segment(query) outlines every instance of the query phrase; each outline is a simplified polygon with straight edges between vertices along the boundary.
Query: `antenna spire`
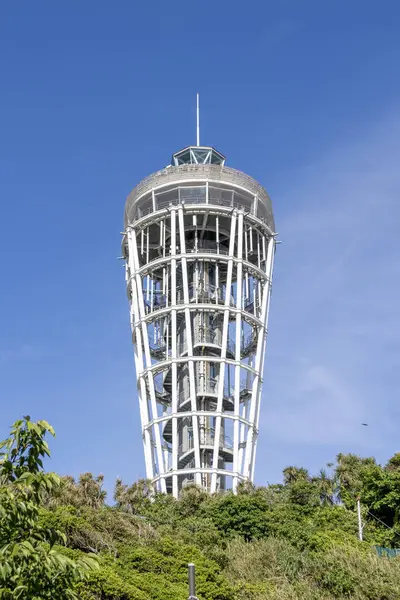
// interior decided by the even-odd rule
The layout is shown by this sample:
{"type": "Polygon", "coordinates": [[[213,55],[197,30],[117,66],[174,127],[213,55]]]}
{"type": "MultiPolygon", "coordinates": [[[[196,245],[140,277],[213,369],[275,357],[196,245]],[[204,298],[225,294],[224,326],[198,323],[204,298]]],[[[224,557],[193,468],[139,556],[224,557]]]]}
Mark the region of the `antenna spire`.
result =
{"type": "Polygon", "coordinates": [[[200,122],[199,105],[199,93],[197,93],[197,146],[200,146],[200,122]]]}

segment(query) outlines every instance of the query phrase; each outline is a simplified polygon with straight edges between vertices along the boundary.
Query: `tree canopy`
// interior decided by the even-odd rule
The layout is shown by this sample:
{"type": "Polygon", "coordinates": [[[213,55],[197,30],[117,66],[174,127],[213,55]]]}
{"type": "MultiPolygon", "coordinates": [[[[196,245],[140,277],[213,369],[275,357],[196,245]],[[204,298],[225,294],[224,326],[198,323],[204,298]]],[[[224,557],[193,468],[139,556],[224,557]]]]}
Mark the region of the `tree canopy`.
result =
{"type": "Polygon", "coordinates": [[[46,421],[32,422],[28,416],[14,424],[9,438],[0,444],[0,598],[9,599],[51,599],[70,600],[77,597],[74,591],[75,585],[82,580],[91,569],[95,568],[96,562],[88,556],[82,555],[73,560],[67,553],[61,550],[67,539],[64,533],[55,528],[44,526],[40,519],[40,507],[46,496],[52,496],[61,481],[54,473],[44,473],[42,460],[45,455],[49,455],[48,445],[44,438],[47,433],[54,435],[54,431],[46,421]]]}
{"type": "Polygon", "coordinates": [[[142,480],[129,484],[116,481],[112,504],[108,504],[102,475],[85,473],[76,479],[44,471],[42,460],[49,452],[45,437],[55,433],[45,421],[33,422],[27,417],[14,424],[9,437],[1,446],[0,459],[0,599],[115,600],[183,600],[187,598],[187,563],[195,562],[197,574],[197,594],[200,600],[344,600],[398,600],[400,596],[400,558],[380,558],[374,549],[375,545],[400,546],[399,524],[400,494],[400,453],[381,466],[372,458],[339,454],[334,464],[327,465],[314,476],[302,467],[290,466],[283,471],[282,483],[259,487],[249,484],[240,484],[237,496],[228,491],[210,495],[192,485],[182,490],[179,500],[155,492],[148,481],[142,480]],[[359,542],[356,505],[357,497],[361,498],[365,541],[359,542]]]}

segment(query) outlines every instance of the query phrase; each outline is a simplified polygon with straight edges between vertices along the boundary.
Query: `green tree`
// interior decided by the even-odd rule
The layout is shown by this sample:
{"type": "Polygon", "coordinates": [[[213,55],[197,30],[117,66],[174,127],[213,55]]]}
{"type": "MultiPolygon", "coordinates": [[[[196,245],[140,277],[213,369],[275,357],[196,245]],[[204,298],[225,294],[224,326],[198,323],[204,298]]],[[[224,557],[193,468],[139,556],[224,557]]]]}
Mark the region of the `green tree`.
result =
{"type": "Polygon", "coordinates": [[[294,504],[301,505],[307,507],[314,507],[320,504],[320,495],[318,489],[314,483],[310,481],[303,479],[299,479],[289,486],[289,500],[294,504]]]}
{"type": "Polygon", "coordinates": [[[45,504],[50,507],[61,506],[66,505],[73,506],[78,508],[85,507],[99,508],[105,505],[106,493],[103,489],[104,477],[101,475],[95,477],[90,473],[85,473],[80,475],[77,483],[73,477],[65,476],[60,478],[60,482],[56,489],[52,490],[52,493],[46,497],[45,504]]]}
{"type": "Polygon", "coordinates": [[[400,453],[396,453],[393,457],[391,457],[385,466],[385,469],[391,471],[400,471],[400,453]]]}
{"type": "Polygon", "coordinates": [[[185,517],[189,517],[199,513],[201,506],[208,500],[209,496],[206,492],[199,487],[195,485],[189,485],[184,488],[181,492],[179,502],[177,505],[176,509],[179,515],[185,517]]]}
{"type": "Polygon", "coordinates": [[[252,482],[248,481],[240,481],[237,487],[237,494],[250,494],[255,492],[256,487],[252,482]]]}
{"type": "MultiPolygon", "coordinates": [[[[400,531],[400,470],[393,468],[383,468],[378,465],[373,465],[363,470],[362,477],[362,487],[361,498],[362,504],[368,508],[370,518],[376,517],[382,521],[389,528],[395,528],[396,531],[400,531]]],[[[394,531],[390,537],[391,541],[400,544],[400,534],[394,531]]]]}
{"type": "Polygon", "coordinates": [[[46,421],[32,422],[28,416],[12,425],[10,437],[0,444],[0,599],[5,600],[17,599],[32,600],[47,599],[70,600],[76,598],[74,588],[97,563],[91,556],[84,555],[76,561],[71,558],[60,548],[65,542],[65,537],[55,529],[43,527],[40,521],[39,512],[41,502],[59,486],[59,477],[52,473],[44,473],[42,458],[51,454],[44,436],[48,433],[54,436],[54,431],[46,421]]]}
{"type": "Polygon", "coordinates": [[[356,498],[361,492],[363,484],[362,475],[363,470],[369,467],[377,465],[374,458],[362,458],[354,454],[340,454],[337,455],[337,463],[334,475],[338,499],[344,503],[347,508],[354,508],[356,503],[356,498]]]}
{"type": "Polygon", "coordinates": [[[90,506],[93,508],[99,508],[105,505],[106,491],[102,489],[104,481],[104,477],[102,474],[95,477],[90,473],[85,473],[80,475],[78,485],[78,494],[82,497],[83,505],[90,506]]]}
{"type": "Polygon", "coordinates": [[[307,469],[299,467],[292,466],[288,466],[283,470],[284,482],[285,485],[290,485],[299,481],[309,481],[310,477],[307,469]]]}
{"type": "Polygon", "coordinates": [[[334,482],[332,478],[330,478],[325,469],[321,469],[318,475],[312,480],[318,491],[320,497],[320,501],[322,506],[328,506],[334,503],[335,492],[334,487],[334,482]]]}
{"type": "Polygon", "coordinates": [[[242,537],[247,541],[260,538],[268,534],[269,527],[268,504],[264,494],[257,490],[253,493],[249,493],[237,495],[230,493],[225,494],[214,498],[202,507],[203,512],[206,516],[210,517],[215,526],[222,532],[229,537],[237,535],[242,537]]]}
{"type": "Polygon", "coordinates": [[[145,479],[141,479],[129,486],[123,483],[121,479],[117,479],[114,492],[114,499],[118,508],[132,514],[139,514],[150,504],[151,498],[155,495],[150,481],[145,479]]]}

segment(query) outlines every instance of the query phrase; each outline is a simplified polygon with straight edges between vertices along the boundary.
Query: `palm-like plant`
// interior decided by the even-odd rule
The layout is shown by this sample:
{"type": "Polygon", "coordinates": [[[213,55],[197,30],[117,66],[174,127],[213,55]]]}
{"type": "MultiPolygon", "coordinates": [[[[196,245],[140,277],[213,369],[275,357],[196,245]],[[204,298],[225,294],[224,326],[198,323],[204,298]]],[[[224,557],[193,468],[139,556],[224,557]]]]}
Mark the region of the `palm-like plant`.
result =
{"type": "Polygon", "coordinates": [[[77,492],[81,499],[83,505],[92,507],[93,508],[99,508],[104,505],[107,493],[102,488],[104,481],[104,476],[101,474],[95,477],[90,473],[85,473],[80,475],[78,484],[77,485],[77,492]]]}
{"type": "Polygon", "coordinates": [[[361,493],[362,487],[362,471],[367,467],[376,465],[375,458],[362,458],[354,454],[340,454],[337,455],[337,464],[334,475],[337,496],[339,500],[349,507],[354,506],[357,496],[361,493]]]}
{"type": "Polygon", "coordinates": [[[284,485],[290,485],[295,483],[301,480],[304,481],[309,481],[310,479],[308,470],[304,468],[292,466],[288,466],[283,470],[284,480],[284,485]]]}
{"type": "Polygon", "coordinates": [[[320,496],[321,506],[327,506],[334,504],[335,491],[334,482],[325,469],[321,469],[318,475],[313,478],[313,482],[316,486],[318,490],[320,496]]]}
{"type": "Polygon", "coordinates": [[[143,506],[143,504],[149,502],[154,493],[150,480],[144,479],[140,479],[129,486],[125,484],[119,479],[116,482],[114,493],[114,499],[118,507],[132,514],[137,514],[143,506]]]}
{"type": "Polygon", "coordinates": [[[47,506],[52,507],[66,505],[70,505],[79,508],[84,506],[88,506],[95,509],[101,508],[105,503],[107,493],[103,489],[104,475],[93,476],[92,473],[85,473],[80,475],[78,482],[71,476],[64,476],[60,478],[60,485],[49,493],[43,498],[43,503],[47,506]]]}

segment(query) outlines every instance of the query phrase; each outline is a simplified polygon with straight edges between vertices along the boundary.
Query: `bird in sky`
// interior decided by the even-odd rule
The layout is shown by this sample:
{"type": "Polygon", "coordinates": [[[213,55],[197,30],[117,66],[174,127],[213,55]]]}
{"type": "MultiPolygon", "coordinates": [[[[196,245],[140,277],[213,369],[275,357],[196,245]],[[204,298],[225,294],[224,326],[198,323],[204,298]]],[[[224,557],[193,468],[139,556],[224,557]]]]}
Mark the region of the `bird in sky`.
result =
{"type": "Polygon", "coordinates": [[[368,424],[366,423],[361,423],[362,426],[368,426],[368,424]]]}

